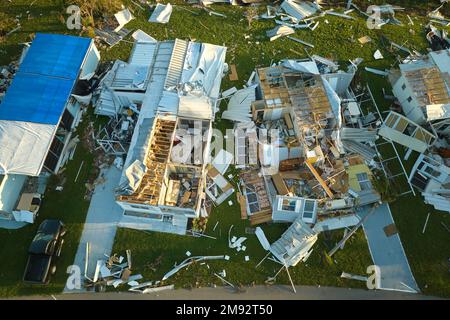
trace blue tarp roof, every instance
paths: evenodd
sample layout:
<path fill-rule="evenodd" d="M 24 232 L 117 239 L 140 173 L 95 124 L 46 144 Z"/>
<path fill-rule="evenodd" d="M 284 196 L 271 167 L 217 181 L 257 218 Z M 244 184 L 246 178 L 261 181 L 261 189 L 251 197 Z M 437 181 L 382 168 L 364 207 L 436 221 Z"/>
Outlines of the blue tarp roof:
<path fill-rule="evenodd" d="M 46 124 L 57 124 L 72 90 L 73 84 L 72 80 L 57 78 L 42 77 L 26 74 L 16 74 L 12 84 L 9 88 L 3 101 L 0 105 L 0 119 L 5 120 L 31 122 Z"/>
<path fill-rule="evenodd" d="M 35 38 L 18 70 L 12 83 L 8 89 L 0 107 L 0 120 L 5 120 L 31 122 L 46 124 L 57 124 L 61 116 L 68 98 L 77 79 L 81 67 L 90 45 L 92 39 L 65 35 L 43 34 L 38 33 Z"/>
<path fill-rule="evenodd" d="M 53 34 L 37 34 L 30 47 L 22 64 L 20 65 L 19 72 L 31 73 L 56 77 L 61 77 L 76 80 L 80 67 L 89 48 L 91 39 L 73 36 Z"/>

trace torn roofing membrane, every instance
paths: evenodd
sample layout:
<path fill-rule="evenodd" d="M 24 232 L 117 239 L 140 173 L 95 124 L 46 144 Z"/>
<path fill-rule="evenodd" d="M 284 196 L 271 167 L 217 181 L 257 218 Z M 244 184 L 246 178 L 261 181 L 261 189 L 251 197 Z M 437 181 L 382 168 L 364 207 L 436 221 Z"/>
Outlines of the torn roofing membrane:
<path fill-rule="evenodd" d="M 39 124 L 30 122 L 10 121 L 0 120 L 0 172 L 5 173 L 12 173 L 32 175 L 36 176 L 39 175 L 44 160 L 56 130 L 56 125 Z"/>
<path fill-rule="evenodd" d="M 149 69 L 159 71 L 150 73 L 149 85 L 145 93 L 139 117 L 125 164 L 126 168 L 136 159 L 144 161 L 149 139 L 151 135 L 153 120 L 158 114 L 174 116 L 178 115 L 198 119 L 212 119 L 219 94 L 220 87 L 225 61 L 226 47 L 208 44 L 188 42 L 185 51 L 181 66 L 181 73 L 177 82 L 177 88 L 171 87 L 165 89 L 164 85 L 171 65 L 172 57 L 177 54 L 175 41 L 163 41 L 156 43 L 144 43 L 153 46 L 155 54 Z M 127 184 L 127 177 L 122 174 L 121 183 L 122 187 Z M 129 60 L 134 61 L 135 50 Z"/>
<path fill-rule="evenodd" d="M 292 69 L 299 72 L 308 73 L 318 75 L 320 74 L 317 65 L 314 61 L 304 61 L 288 60 L 284 60 L 282 63 L 283 66 L 287 68 Z"/>
<path fill-rule="evenodd" d="M 224 61 L 227 49 L 226 47 L 203 43 L 189 42 L 187 50 L 182 74 L 181 79 L 181 83 L 194 82 L 198 81 L 202 84 L 205 94 L 212 99 L 216 99 L 219 97 L 220 85 L 222 78 Z"/>
<path fill-rule="evenodd" d="M 163 23 L 164 24 L 169 22 L 171 14 L 172 14 L 172 5 L 169 3 L 166 5 L 158 3 L 152 14 L 149 19 L 149 22 Z"/>

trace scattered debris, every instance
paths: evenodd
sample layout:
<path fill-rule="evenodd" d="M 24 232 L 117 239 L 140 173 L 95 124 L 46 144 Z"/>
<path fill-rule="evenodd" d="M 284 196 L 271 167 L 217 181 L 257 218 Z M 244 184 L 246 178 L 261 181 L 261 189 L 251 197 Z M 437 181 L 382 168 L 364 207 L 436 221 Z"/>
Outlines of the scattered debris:
<path fill-rule="evenodd" d="M 251 86 L 237 91 L 232 95 L 230 99 L 226 110 L 222 114 L 222 119 L 227 119 L 232 121 L 245 122 L 251 122 L 251 107 L 252 103 L 256 100 L 255 91 L 255 86 Z"/>
<path fill-rule="evenodd" d="M 109 47 L 113 47 L 114 46 L 127 36 L 131 31 L 125 28 L 121 28 L 118 32 L 115 31 L 109 27 L 107 26 L 102 29 L 95 28 L 95 33 L 97 37 L 98 37 L 106 43 Z"/>
<path fill-rule="evenodd" d="M 389 72 L 367 67 L 365 67 L 365 70 L 372 73 L 383 76 L 388 76 L 389 74 Z"/>
<path fill-rule="evenodd" d="M 230 81 L 236 81 L 238 80 L 238 76 L 236 68 L 236 65 L 235 64 L 231 64 L 230 66 L 231 72 L 229 76 Z"/>
<path fill-rule="evenodd" d="M 144 294 L 155 293 L 166 290 L 172 290 L 174 289 L 174 285 L 159 286 L 159 287 L 151 281 L 150 282 L 146 282 L 141 284 L 135 285 L 128 289 L 128 291 L 133 292 L 140 293 Z"/>
<path fill-rule="evenodd" d="M 358 39 L 358 40 L 361 44 L 365 44 L 370 42 L 373 40 L 368 36 L 364 36 Z"/>
<path fill-rule="evenodd" d="M 259 241 L 264 249 L 265 251 L 270 250 L 270 244 L 267 239 L 263 231 L 260 227 L 256 227 L 256 229 L 255 233 Z"/>
<path fill-rule="evenodd" d="M 156 42 L 158 41 L 143 31 L 139 29 L 132 33 L 133 40 L 134 39 L 138 42 L 148 42 L 153 43 L 151 42 Z"/>
<path fill-rule="evenodd" d="M 285 11 L 287 15 L 295 19 L 296 22 L 298 22 L 313 15 L 319 10 L 319 6 L 315 3 L 307 2 L 309 1 L 304 1 L 298 2 L 290 0 L 286 0 L 282 2 L 280 8 Z"/>
<path fill-rule="evenodd" d="M 207 260 L 218 260 L 223 259 L 227 260 L 225 256 L 221 255 L 223 256 L 196 256 L 190 257 L 186 259 L 170 271 L 165 274 L 162 279 L 162 281 L 166 280 L 173 275 L 182 269 L 194 263 Z"/>
<path fill-rule="evenodd" d="M 159 23 L 165 24 L 169 22 L 173 9 L 172 5 L 169 3 L 166 5 L 158 3 L 155 8 L 150 17 L 148 21 L 150 22 Z"/>
<path fill-rule="evenodd" d="M 287 38 L 294 41 L 310 47 L 313 48 L 314 48 L 314 45 L 304 41 L 300 39 L 294 37 L 288 36 Z"/>
<path fill-rule="evenodd" d="M 376 204 L 377 205 L 373 205 L 369 212 L 345 235 L 342 239 L 333 249 L 329 251 L 327 255 L 330 257 L 338 250 L 342 247 L 345 242 L 350 238 L 367 219 L 374 212 L 378 205 Z"/>
<path fill-rule="evenodd" d="M 448 49 L 450 48 L 450 42 L 448 38 L 447 37 L 447 32 L 444 30 L 440 31 L 432 25 L 430 23 L 429 25 L 426 29 L 426 38 L 430 44 L 432 50 L 435 51 L 443 50 Z"/>
<path fill-rule="evenodd" d="M 131 251 L 126 249 L 127 258 L 127 262 L 122 262 L 126 259 L 122 256 L 118 257 L 116 253 L 110 256 L 105 254 L 107 260 L 97 260 L 96 267 L 92 278 L 88 276 L 88 264 L 90 248 L 90 244 L 86 242 L 86 254 L 84 275 L 85 281 L 84 286 L 87 288 L 95 288 L 100 285 L 112 286 L 117 289 L 120 285 L 127 284 L 133 287 L 139 284 L 137 281 L 143 279 L 142 274 L 137 274 L 133 275 L 131 269 Z"/>
<path fill-rule="evenodd" d="M 350 274 L 351 273 L 342 272 L 341 277 L 342 278 L 357 280 L 365 282 L 367 282 L 368 278 L 367 276 L 362 276 Z"/>
<path fill-rule="evenodd" d="M 430 215 L 430 214 L 429 212 L 426 218 L 422 232 L 423 235 L 425 232 L 425 230 L 427 226 Z"/>
<path fill-rule="evenodd" d="M 214 166 L 210 166 L 210 167 L 207 173 L 206 180 L 206 185 L 205 192 L 210 199 L 215 203 L 219 205 L 225 201 L 229 197 L 235 192 L 233 187 Z M 232 206 L 232 201 L 231 203 L 227 203 Z"/>
<path fill-rule="evenodd" d="M 392 47 L 397 48 L 397 49 L 405 52 L 409 54 L 410 55 L 412 55 L 412 52 L 407 48 L 403 46 L 399 45 L 396 43 L 391 41 L 391 43 L 390 41 Z"/>
<path fill-rule="evenodd" d="M 77 174 L 74 180 L 74 182 L 77 182 L 78 177 L 80 173 L 84 163 L 84 160 L 83 160 L 80 165 L 79 170 L 78 168 Z"/>
<path fill-rule="evenodd" d="M 274 28 L 270 30 L 266 31 L 266 35 L 269 37 L 270 41 L 273 41 L 283 36 L 286 36 L 295 33 L 295 30 L 292 28 L 288 26 L 283 25 L 279 25 Z"/>
<path fill-rule="evenodd" d="M 355 18 L 349 15 L 336 12 L 332 9 L 324 11 L 325 14 L 336 16 L 347 19 L 351 20 L 355 20 Z"/>
<path fill-rule="evenodd" d="M 384 58 L 380 51 L 381 50 L 376 50 L 374 54 L 374 56 L 373 54 L 375 60 L 379 60 Z"/>
<path fill-rule="evenodd" d="M 450 230 L 444 222 L 441 222 L 441 224 L 450 234 Z"/>
<path fill-rule="evenodd" d="M 127 7 L 126 9 L 125 9 L 114 14 L 115 19 L 116 18 L 118 25 L 114 30 L 114 32 L 118 32 L 129 22 L 133 19 L 135 18 L 133 16 Z"/>
<path fill-rule="evenodd" d="M 214 275 L 224 282 L 226 284 L 232 287 L 233 288 L 235 288 L 235 286 L 231 283 L 218 274 L 216 273 L 214 273 Z"/>

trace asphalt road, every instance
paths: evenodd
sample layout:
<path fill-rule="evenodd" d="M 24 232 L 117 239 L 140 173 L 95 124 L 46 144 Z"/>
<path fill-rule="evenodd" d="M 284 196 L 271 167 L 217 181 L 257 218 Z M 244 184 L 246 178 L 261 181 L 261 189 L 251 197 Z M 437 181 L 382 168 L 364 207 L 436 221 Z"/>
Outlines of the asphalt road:
<path fill-rule="evenodd" d="M 296 286 L 297 293 L 293 293 L 291 286 L 257 286 L 248 288 L 242 293 L 237 293 L 230 288 L 221 287 L 215 288 L 202 288 L 190 290 L 183 289 L 169 290 L 157 293 L 146 294 L 128 293 L 79 293 L 39 296 L 16 297 L 11 299 L 52 300 L 333 300 L 337 299 L 344 300 L 419 300 L 441 299 L 439 298 L 417 294 L 392 291 L 355 289 L 330 287 Z"/>

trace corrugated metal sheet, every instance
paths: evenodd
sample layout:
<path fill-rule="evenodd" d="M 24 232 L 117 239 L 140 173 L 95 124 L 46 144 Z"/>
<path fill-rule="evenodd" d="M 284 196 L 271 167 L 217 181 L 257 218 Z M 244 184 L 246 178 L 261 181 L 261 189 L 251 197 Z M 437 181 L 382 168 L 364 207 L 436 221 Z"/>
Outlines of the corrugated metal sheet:
<path fill-rule="evenodd" d="M 233 95 L 231 97 L 228 104 L 227 110 L 222 113 L 222 118 L 234 121 L 241 122 L 251 122 L 251 104 L 256 100 L 255 91 L 255 87 L 250 87 L 239 90 Z"/>
<path fill-rule="evenodd" d="M 446 50 L 437 51 L 433 52 L 430 52 L 430 56 L 441 72 L 450 72 L 450 50 L 448 49 Z"/>
<path fill-rule="evenodd" d="M 149 75 L 149 66 L 130 64 L 117 60 L 113 68 L 108 76 L 109 80 L 105 79 L 105 80 L 109 85 L 112 89 L 120 89 L 141 90 L 145 90 L 147 86 L 147 83 Z"/>
<path fill-rule="evenodd" d="M 164 87 L 167 88 L 175 86 L 179 83 L 183 69 L 186 52 L 187 50 L 188 42 L 180 39 L 176 39 L 174 45 L 167 75 Z"/>
<path fill-rule="evenodd" d="M 366 128 L 356 128 L 344 127 L 340 129 L 340 131 L 341 139 L 346 140 L 350 140 L 358 142 L 375 142 L 377 139 L 377 131 L 373 130 L 370 130 Z"/>
<path fill-rule="evenodd" d="M 115 95 L 113 91 L 107 88 L 104 88 L 101 92 L 100 96 L 95 108 L 95 113 L 100 115 L 111 116 L 111 117 L 116 115 L 120 109 L 121 105 L 120 101 Z"/>
<path fill-rule="evenodd" d="M 157 43 L 141 42 L 135 42 L 134 46 L 132 50 L 131 55 L 129 59 L 129 64 L 143 65 L 148 66 L 152 65 L 153 61 L 154 61 L 155 53 L 157 49 Z"/>
<path fill-rule="evenodd" d="M 361 155 L 366 161 L 371 161 L 377 154 L 376 150 L 364 144 L 350 140 L 342 140 L 343 145 L 345 149 L 349 152 L 353 152 L 353 153 Z"/>

